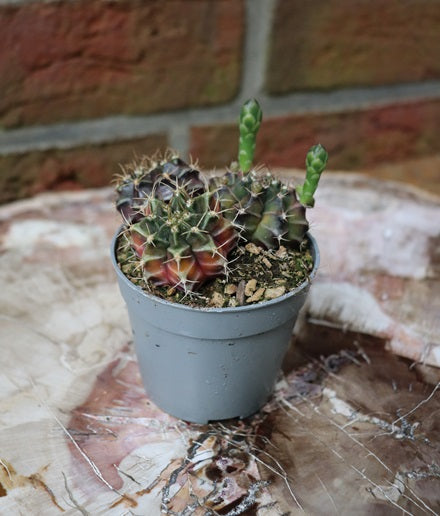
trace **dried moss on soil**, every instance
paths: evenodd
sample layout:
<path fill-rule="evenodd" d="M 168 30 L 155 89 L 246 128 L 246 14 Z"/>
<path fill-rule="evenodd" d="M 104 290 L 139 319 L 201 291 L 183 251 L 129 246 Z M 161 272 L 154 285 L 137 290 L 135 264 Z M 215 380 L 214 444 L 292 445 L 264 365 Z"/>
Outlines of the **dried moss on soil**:
<path fill-rule="evenodd" d="M 230 268 L 227 277 L 215 279 L 203 285 L 196 293 L 185 293 L 174 288 L 164 287 L 156 287 L 144 281 L 138 260 L 129 246 L 121 237 L 117 247 L 116 258 L 122 271 L 130 281 L 146 291 L 169 301 L 196 307 L 231 307 L 251 304 L 278 297 L 292 290 L 308 279 L 313 266 L 313 260 L 309 248 L 298 251 L 286 249 L 282 247 L 276 251 L 263 249 L 253 244 L 237 247 L 229 256 Z"/>

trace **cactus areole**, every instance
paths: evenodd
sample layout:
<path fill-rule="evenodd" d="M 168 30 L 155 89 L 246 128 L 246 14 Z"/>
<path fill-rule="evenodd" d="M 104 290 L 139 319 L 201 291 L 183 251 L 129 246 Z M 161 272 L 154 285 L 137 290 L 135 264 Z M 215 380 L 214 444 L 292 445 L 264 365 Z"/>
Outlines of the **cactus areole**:
<path fill-rule="evenodd" d="M 129 250 L 125 257 L 142 276 L 146 286 L 163 287 L 186 294 L 195 292 L 215 277 L 227 278 L 234 267 L 239 267 L 236 250 L 252 243 L 266 253 L 266 263 L 279 250 L 300 251 L 303 247 L 309 226 L 306 216 L 306 208 L 314 206 L 314 195 L 321 175 L 327 163 L 327 153 L 321 145 L 314 145 L 306 155 L 306 177 L 304 183 L 295 188 L 286 184 L 267 171 L 253 167 L 257 134 L 262 122 L 262 112 L 259 104 L 254 98 L 244 103 L 239 116 L 239 137 L 238 164 L 222 175 L 208 179 L 194 166 L 186 163 L 172 152 L 149 159 L 145 159 L 124 168 L 116 183 L 116 206 L 123 219 L 124 227 L 121 237 Z"/>

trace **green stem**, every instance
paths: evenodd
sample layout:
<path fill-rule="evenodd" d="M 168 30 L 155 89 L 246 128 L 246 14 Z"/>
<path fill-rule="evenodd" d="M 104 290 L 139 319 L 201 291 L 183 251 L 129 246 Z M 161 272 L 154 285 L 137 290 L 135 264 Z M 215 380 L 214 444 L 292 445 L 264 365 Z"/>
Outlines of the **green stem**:
<path fill-rule="evenodd" d="M 256 136 L 262 120 L 262 111 L 258 102 L 254 99 L 250 99 L 244 103 L 240 113 L 239 126 L 240 137 L 239 140 L 239 150 L 238 159 L 241 172 L 247 173 L 251 169 L 256 145 Z"/>
<path fill-rule="evenodd" d="M 328 158 L 328 153 L 322 145 L 319 144 L 312 147 L 307 154 L 306 159 L 306 176 L 304 184 L 295 188 L 299 196 L 299 200 L 302 205 L 308 207 L 314 207 L 314 194 L 317 188 L 320 177 L 325 168 Z"/>

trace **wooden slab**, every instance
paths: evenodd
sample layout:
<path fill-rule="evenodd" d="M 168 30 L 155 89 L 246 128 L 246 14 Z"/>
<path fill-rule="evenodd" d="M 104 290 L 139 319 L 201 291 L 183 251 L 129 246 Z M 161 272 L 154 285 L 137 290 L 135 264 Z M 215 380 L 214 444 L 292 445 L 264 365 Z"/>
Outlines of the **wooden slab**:
<path fill-rule="evenodd" d="M 127 315 L 108 258 L 109 241 L 119 222 L 113 211 L 110 190 L 46 195 L 0 208 L 0 514 L 161 514 L 309 514 L 438 514 L 440 510 L 440 382 L 439 260 L 440 200 L 409 188 L 346 174 L 326 177 L 310 217 L 322 254 L 321 270 L 295 331 L 294 345 L 285 360 L 285 373 L 272 400 L 253 418 L 204 426 L 186 424 L 161 412 L 144 394 L 132 346 Z"/>

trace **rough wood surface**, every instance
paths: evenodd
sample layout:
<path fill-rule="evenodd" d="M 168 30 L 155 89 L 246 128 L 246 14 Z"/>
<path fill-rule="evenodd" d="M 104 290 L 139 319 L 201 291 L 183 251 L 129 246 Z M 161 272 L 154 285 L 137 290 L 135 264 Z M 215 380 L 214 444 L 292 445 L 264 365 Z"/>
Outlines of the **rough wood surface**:
<path fill-rule="evenodd" d="M 295 331 L 294 342 L 273 399 L 253 418 L 204 426 L 186 424 L 161 412 L 144 395 L 130 338 L 128 319 L 108 258 L 109 239 L 118 225 L 109 190 L 47 195 L 0 208 L 0 514 L 102 514 L 111 515 L 198 514 L 357 514 L 440 514 L 440 250 L 440 200 L 409 188 L 348 174 L 325 178 L 310 218 L 322 253 L 321 270 Z"/>

